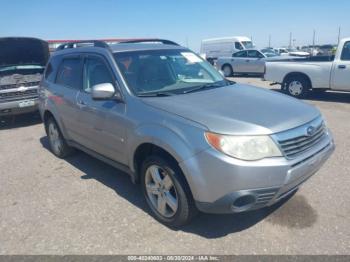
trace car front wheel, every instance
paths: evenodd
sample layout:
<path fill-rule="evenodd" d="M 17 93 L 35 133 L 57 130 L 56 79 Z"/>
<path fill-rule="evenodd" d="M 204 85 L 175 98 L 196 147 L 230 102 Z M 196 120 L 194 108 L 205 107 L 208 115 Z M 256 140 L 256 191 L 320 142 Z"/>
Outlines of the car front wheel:
<path fill-rule="evenodd" d="M 168 226 L 176 227 L 188 224 L 197 212 L 190 190 L 179 167 L 172 161 L 162 157 L 156 156 L 150 156 L 144 161 L 141 172 L 141 183 L 144 196 L 153 214 L 157 220 Z"/>

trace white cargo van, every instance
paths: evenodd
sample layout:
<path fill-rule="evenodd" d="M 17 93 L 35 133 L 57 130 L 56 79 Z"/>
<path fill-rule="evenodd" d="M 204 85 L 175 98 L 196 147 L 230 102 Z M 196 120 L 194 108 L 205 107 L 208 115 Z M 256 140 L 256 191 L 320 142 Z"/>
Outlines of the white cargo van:
<path fill-rule="evenodd" d="M 254 46 L 250 38 L 242 36 L 235 36 L 231 37 L 227 37 L 208 39 L 202 40 L 200 53 L 204 57 L 210 62 L 212 63 L 219 57 L 227 57 L 232 56 L 232 54 L 236 52 L 241 50 L 253 48 Z"/>

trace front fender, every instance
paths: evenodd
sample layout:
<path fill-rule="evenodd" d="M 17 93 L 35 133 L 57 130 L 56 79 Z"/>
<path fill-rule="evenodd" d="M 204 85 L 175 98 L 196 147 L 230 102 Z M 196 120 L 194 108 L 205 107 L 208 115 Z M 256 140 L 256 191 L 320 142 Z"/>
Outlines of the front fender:
<path fill-rule="evenodd" d="M 128 149 L 129 155 L 128 157 L 129 161 L 129 166 L 134 173 L 135 169 L 133 163 L 134 155 L 138 147 L 143 144 L 148 143 L 158 146 L 170 154 L 180 163 L 210 146 L 204 140 L 204 132 L 198 128 L 194 127 L 186 127 L 186 133 L 178 127 L 173 126 L 169 123 L 167 126 L 158 124 L 150 124 L 139 126 L 135 131 L 131 137 L 128 137 L 129 151 Z"/>

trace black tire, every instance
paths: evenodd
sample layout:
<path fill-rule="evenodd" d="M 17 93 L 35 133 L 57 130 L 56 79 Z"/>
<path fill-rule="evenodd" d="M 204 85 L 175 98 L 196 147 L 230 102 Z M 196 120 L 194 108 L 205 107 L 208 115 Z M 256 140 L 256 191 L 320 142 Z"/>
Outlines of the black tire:
<path fill-rule="evenodd" d="M 214 65 L 214 59 L 210 58 L 207 58 L 207 61 L 212 65 Z"/>
<path fill-rule="evenodd" d="M 223 73 L 224 71 L 224 76 L 227 77 L 232 77 L 233 75 L 233 69 L 231 65 L 225 64 L 222 68 Z"/>
<path fill-rule="evenodd" d="M 73 148 L 69 146 L 64 138 L 58 125 L 54 119 L 55 118 L 49 117 L 45 122 L 45 129 L 49 142 L 51 152 L 56 156 L 60 158 L 64 158 L 70 155 L 74 150 Z M 53 129 L 57 130 L 57 137 L 54 138 Z M 56 142 L 60 144 L 55 144 L 55 138 L 57 140 Z"/>
<path fill-rule="evenodd" d="M 284 92 L 293 97 L 298 98 L 305 98 L 308 94 L 311 88 L 310 83 L 306 77 L 301 75 L 294 75 L 296 76 L 291 76 L 287 78 L 285 82 L 282 84 L 282 88 Z"/>
<path fill-rule="evenodd" d="M 141 172 L 141 185 L 143 193 L 147 203 L 151 210 L 153 215 L 157 220 L 166 225 L 172 227 L 179 227 L 189 223 L 192 219 L 198 212 L 195 205 L 190 189 L 179 166 L 175 162 L 170 159 L 159 156 L 153 155 L 146 158 L 142 165 Z M 158 166 L 162 168 L 165 172 L 171 179 L 174 187 L 176 191 L 177 205 L 177 209 L 172 216 L 168 217 L 164 216 L 158 212 L 156 207 L 152 203 L 146 188 L 146 171 L 152 166 Z M 171 207 L 169 205 L 168 209 Z"/>
<path fill-rule="evenodd" d="M 312 93 L 313 92 L 317 94 L 322 94 L 326 92 L 328 90 L 324 88 L 314 88 L 316 89 L 312 89 Z"/>

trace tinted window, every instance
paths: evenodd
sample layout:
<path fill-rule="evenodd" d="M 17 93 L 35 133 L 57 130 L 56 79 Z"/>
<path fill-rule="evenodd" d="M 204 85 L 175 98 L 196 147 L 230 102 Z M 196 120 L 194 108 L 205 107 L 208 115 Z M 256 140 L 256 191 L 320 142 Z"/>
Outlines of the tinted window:
<path fill-rule="evenodd" d="M 105 83 L 109 83 L 113 84 L 113 79 L 109 70 L 106 64 L 104 63 L 102 59 L 95 57 L 90 57 L 85 60 L 84 73 L 84 90 L 87 92 L 91 92 L 91 88 L 95 85 Z"/>
<path fill-rule="evenodd" d="M 81 62 L 80 58 L 67 58 L 62 61 L 62 62 L 59 68 L 58 74 L 57 76 L 56 83 L 59 84 L 70 87 L 78 89 L 81 87 Z"/>
<path fill-rule="evenodd" d="M 235 42 L 235 49 L 242 50 L 243 49 L 242 45 L 238 42 Z"/>
<path fill-rule="evenodd" d="M 234 53 L 233 56 L 234 57 L 247 57 L 247 52 L 245 51 L 239 51 L 241 52 Z"/>
<path fill-rule="evenodd" d="M 187 91 L 195 89 L 204 85 L 213 85 L 219 87 L 226 84 L 225 79 L 208 63 L 196 54 L 184 49 L 174 50 L 165 50 L 151 50 L 127 52 L 116 53 L 114 56 L 120 70 L 126 82 L 133 92 L 138 95 L 147 95 L 154 94 L 158 92 L 162 92 L 174 94 L 182 94 Z"/>
<path fill-rule="evenodd" d="M 262 58 L 263 56 L 261 53 L 256 50 L 249 50 L 248 53 L 248 57 L 255 58 Z"/>
<path fill-rule="evenodd" d="M 50 82 L 54 82 L 56 75 L 58 67 L 59 59 L 58 57 L 53 57 L 48 64 L 46 68 L 45 75 L 45 79 Z"/>
<path fill-rule="evenodd" d="M 343 48 L 341 56 L 341 60 L 343 60 L 350 61 L 350 41 L 349 41 L 345 43 Z"/>

